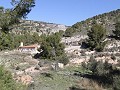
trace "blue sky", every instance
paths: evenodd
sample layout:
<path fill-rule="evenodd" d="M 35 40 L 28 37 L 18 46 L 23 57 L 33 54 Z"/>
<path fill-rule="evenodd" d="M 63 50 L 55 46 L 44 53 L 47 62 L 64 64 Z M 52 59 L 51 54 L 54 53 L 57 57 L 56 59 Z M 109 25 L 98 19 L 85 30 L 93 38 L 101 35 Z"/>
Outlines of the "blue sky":
<path fill-rule="evenodd" d="M 71 25 L 75 24 L 75 23 L 86 19 L 90 17 L 92 17 L 96 15 L 111 11 L 113 10 L 120 9 L 120 0 L 36 0 L 36 5 L 32 10 L 27 17 L 29 17 L 26 19 L 30 20 L 43 21 L 53 23 L 63 24 L 67 25 Z M 12 0 L 1 0 L 0 2 L 0 6 L 4 6 L 6 8 L 12 7 L 10 5 L 10 1 Z"/>

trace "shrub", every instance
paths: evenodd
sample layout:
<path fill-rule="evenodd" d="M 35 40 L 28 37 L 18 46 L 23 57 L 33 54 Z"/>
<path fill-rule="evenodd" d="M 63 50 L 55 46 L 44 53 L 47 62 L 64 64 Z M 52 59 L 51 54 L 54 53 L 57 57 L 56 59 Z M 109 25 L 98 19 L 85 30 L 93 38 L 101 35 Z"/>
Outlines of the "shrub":
<path fill-rule="evenodd" d="M 64 54 L 65 53 L 64 50 L 65 47 L 64 44 L 63 44 L 59 41 L 61 41 L 61 38 L 59 34 L 58 33 L 54 33 L 56 34 L 49 35 L 45 37 L 44 38 L 41 44 L 41 47 L 39 49 L 40 52 L 42 48 L 42 52 L 40 53 L 40 57 L 46 59 L 50 59 L 54 60 L 55 57 L 58 57 Z"/>
<path fill-rule="evenodd" d="M 114 81 L 113 86 L 114 90 L 120 90 L 120 75 L 116 75 L 113 77 Z"/>
<path fill-rule="evenodd" d="M 64 55 L 63 55 L 59 57 L 57 57 L 57 59 L 59 62 L 65 64 L 63 65 L 67 65 L 69 62 L 69 60 L 66 54 Z"/>
<path fill-rule="evenodd" d="M 16 84 L 12 77 L 11 73 L 9 71 L 5 70 L 3 66 L 0 66 L 0 90 L 24 90 L 22 86 L 19 86 L 19 84 Z"/>
<path fill-rule="evenodd" d="M 116 22 L 115 27 L 115 31 L 113 31 L 113 32 L 118 39 L 120 38 L 120 22 Z"/>
<path fill-rule="evenodd" d="M 73 35 L 76 31 L 72 28 L 67 28 L 64 34 L 65 37 L 72 37 Z"/>
<path fill-rule="evenodd" d="M 93 79 L 102 84 L 105 86 L 110 87 L 110 85 L 113 89 L 114 90 L 120 90 L 120 70 L 116 68 L 118 67 L 116 66 L 113 67 L 112 64 L 111 64 L 106 61 L 105 62 L 101 61 L 97 61 L 94 59 L 93 59 L 90 61 L 85 65 L 83 64 L 82 66 L 88 70 L 92 71 L 92 79 Z"/>
<path fill-rule="evenodd" d="M 95 50 L 99 52 L 102 51 L 103 51 L 104 47 L 106 43 L 107 42 L 103 42 L 105 38 L 106 34 L 106 29 L 105 29 L 100 25 L 97 24 L 93 25 L 90 31 L 89 30 L 87 34 L 88 36 L 89 37 L 87 41 L 88 41 L 88 45 L 91 50 Z"/>

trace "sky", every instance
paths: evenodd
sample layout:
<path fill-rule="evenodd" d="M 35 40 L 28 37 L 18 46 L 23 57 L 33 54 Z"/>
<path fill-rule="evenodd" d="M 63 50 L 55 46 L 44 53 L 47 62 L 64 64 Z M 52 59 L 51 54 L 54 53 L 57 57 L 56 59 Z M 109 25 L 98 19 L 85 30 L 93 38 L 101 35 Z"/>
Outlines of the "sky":
<path fill-rule="evenodd" d="M 28 18 L 26 19 L 30 20 L 41 21 L 52 23 L 63 24 L 69 26 L 70 26 L 76 23 L 77 22 L 79 22 L 86 19 L 94 16 L 100 14 L 112 11 L 113 10 L 120 9 L 120 0 L 36 0 L 36 5 L 32 10 L 27 16 Z M 12 0 L 1 0 L 0 2 L 0 6 L 4 6 L 6 8 L 11 8 L 10 1 Z"/>

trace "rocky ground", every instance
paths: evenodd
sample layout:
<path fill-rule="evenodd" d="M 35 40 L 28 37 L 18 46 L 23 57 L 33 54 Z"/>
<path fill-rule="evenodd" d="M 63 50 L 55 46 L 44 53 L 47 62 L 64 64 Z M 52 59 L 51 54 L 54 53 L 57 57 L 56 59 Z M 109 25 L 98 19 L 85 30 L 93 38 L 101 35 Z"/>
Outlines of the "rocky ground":
<path fill-rule="evenodd" d="M 99 53 L 85 49 L 81 48 L 81 45 L 76 45 L 71 43 L 66 45 L 65 52 L 66 52 L 68 56 L 70 61 L 69 64 L 63 67 L 57 71 L 53 70 L 54 69 L 53 62 L 38 60 L 40 59 L 34 59 L 32 55 L 31 54 L 23 53 L 20 52 L 16 50 L 10 51 L 4 51 L 0 52 L 0 64 L 5 66 L 5 68 L 12 72 L 13 77 L 17 82 L 21 82 L 24 84 L 29 86 L 28 89 L 29 90 L 69 90 L 69 88 L 75 85 L 80 81 L 84 83 L 84 79 L 78 76 L 74 76 L 75 71 L 76 71 L 82 70 L 78 67 L 83 62 L 87 62 L 93 54 L 96 60 L 108 60 L 109 63 L 116 64 L 119 62 L 120 58 L 119 48 L 120 44 L 118 41 L 114 40 L 114 41 L 109 42 L 108 46 L 106 46 L 105 51 L 101 53 Z M 64 44 L 67 40 L 69 41 L 69 39 L 64 39 L 63 40 Z M 74 38 L 73 41 L 75 38 L 75 37 L 71 37 Z M 89 81 L 86 82 L 89 83 Z M 83 87 L 85 87 L 84 85 Z"/>

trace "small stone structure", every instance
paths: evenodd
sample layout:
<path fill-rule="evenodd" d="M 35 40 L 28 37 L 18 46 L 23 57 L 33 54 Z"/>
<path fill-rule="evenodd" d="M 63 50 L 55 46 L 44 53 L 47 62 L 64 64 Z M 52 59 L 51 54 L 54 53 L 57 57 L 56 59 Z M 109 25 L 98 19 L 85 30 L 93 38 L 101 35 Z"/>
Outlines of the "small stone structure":
<path fill-rule="evenodd" d="M 25 46 L 24 47 L 23 42 L 21 42 L 21 44 L 18 49 L 20 52 L 30 53 L 33 54 L 38 53 L 38 50 L 37 49 L 41 46 L 37 44 Z"/>

